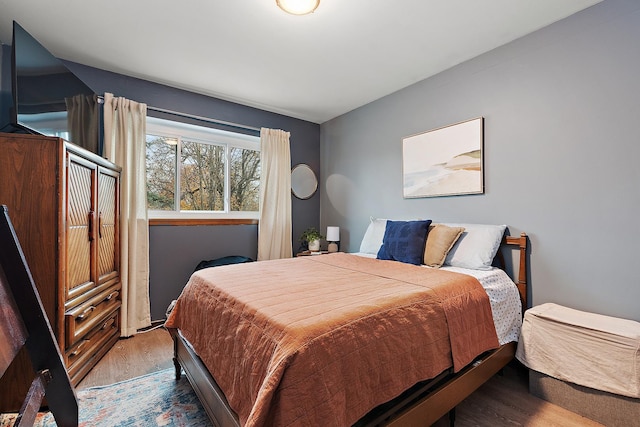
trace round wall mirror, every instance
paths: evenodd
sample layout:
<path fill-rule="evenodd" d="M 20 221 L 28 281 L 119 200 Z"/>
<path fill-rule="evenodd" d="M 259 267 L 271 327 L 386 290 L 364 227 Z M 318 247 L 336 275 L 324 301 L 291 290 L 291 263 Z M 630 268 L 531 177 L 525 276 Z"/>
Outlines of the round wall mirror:
<path fill-rule="evenodd" d="M 318 184 L 316 176 L 312 169 L 307 164 L 298 164 L 292 168 L 291 177 L 291 186 L 293 195 L 300 199 L 308 199 L 314 194 L 317 189 Z"/>

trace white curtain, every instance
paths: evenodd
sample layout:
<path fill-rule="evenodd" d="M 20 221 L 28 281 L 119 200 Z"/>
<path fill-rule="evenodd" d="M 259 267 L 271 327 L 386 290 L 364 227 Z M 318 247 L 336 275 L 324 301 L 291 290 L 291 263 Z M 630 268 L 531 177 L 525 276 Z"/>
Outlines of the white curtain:
<path fill-rule="evenodd" d="M 146 199 L 146 104 L 139 103 L 106 93 L 104 113 L 104 157 L 122 167 L 121 182 L 120 225 L 122 300 L 121 332 L 123 336 L 133 336 L 139 329 L 151 325 L 149 294 L 149 252 L 148 221 Z"/>
<path fill-rule="evenodd" d="M 260 133 L 261 147 L 260 213 L 258 232 L 258 260 L 266 260 L 292 257 L 291 188 L 291 166 L 289 137 L 291 133 L 280 130 L 262 128 Z"/>

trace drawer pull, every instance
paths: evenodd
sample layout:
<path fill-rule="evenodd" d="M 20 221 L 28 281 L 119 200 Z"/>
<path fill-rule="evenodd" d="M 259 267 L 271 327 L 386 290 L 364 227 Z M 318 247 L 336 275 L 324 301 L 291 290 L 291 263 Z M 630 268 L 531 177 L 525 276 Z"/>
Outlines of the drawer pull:
<path fill-rule="evenodd" d="M 113 326 L 115 322 L 115 318 L 112 317 L 102 325 L 101 330 L 103 330 L 107 329 L 112 326 Z"/>
<path fill-rule="evenodd" d="M 90 242 L 94 240 L 93 232 L 94 224 L 94 212 L 89 210 L 88 215 L 88 239 Z"/>
<path fill-rule="evenodd" d="M 76 319 L 79 321 L 83 321 L 84 320 L 94 311 L 96 307 L 94 306 L 89 306 L 88 308 L 83 311 L 80 315 L 78 315 Z"/>
<path fill-rule="evenodd" d="M 119 295 L 119 291 L 113 291 L 103 300 L 105 301 L 109 301 L 118 296 Z"/>
<path fill-rule="evenodd" d="M 74 351 L 70 353 L 69 357 L 73 357 L 77 355 L 81 352 L 81 349 L 90 341 L 88 340 L 83 340 L 75 349 Z"/>

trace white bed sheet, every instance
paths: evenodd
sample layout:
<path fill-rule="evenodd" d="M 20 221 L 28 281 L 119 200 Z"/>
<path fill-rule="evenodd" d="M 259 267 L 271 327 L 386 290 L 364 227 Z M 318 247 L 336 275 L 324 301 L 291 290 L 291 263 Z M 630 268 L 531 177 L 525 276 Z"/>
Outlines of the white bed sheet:
<path fill-rule="evenodd" d="M 464 268 L 447 266 L 442 266 L 442 270 L 465 274 L 475 277 L 480 283 L 488 294 L 491 306 L 494 323 L 499 342 L 501 345 L 511 342 L 518 342 L 522 324 L 522 308 L 519 293 L 516 285 L 504 271 L 495 267 L 490 270 L 476 270 Z M 356 255 L 375 259 L 377 255 L 365 253 L 353 253 Z M 426 266 L 421 266 L 425 268 L 433 268 Z"/>

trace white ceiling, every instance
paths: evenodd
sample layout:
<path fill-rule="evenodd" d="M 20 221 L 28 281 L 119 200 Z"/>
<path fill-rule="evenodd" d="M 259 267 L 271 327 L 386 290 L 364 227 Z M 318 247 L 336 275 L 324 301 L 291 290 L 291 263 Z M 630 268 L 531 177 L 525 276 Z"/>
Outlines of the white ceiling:
<path fill-rule="evenodd" d="M 326 121 L 550 24 L 602 0 L 322 0 L 315 13 L 303 16 L 288 15 L 277 8 L 275 0 L 0 0 L 0 42 L 11 44 L 13 19 L 18 22 L 56 56 L 67 60 L 212 96 L 318 123 Z"/>

